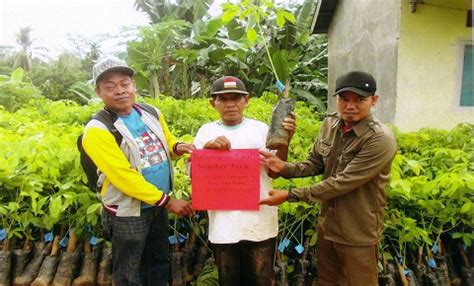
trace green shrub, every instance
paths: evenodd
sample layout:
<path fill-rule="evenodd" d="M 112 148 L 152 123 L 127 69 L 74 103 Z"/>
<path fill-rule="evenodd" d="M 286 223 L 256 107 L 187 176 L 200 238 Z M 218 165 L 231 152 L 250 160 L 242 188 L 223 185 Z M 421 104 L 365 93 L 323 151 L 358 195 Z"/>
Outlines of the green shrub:
<path fill-rule="evenodd" d="M 0 76 L 0 106 L 2 106 L 8 111 L 13 112 L 19 109 L 24 105 L 34 99 L 42 97 L 40 91 L 36 87 L 29 83 L 23 82 L 23 69 L 19 68 L 11 73 L 10 77 L 6 76 Z"/>
<path fill-rule="evenodd" d="M 31 229 L 49 229 L 58 222 L 74 225 L 83 233 L 94 229 L 98 231 L 98 213 L 99 205 L 94 194 L 84 185 L 85 176 L 80 168 L 76 139 L 83 129 L 83 125 L 102 105 L 89 105 L 81 106 L 71 101 L 52 101 L 38 98 L 12 113 L 6 109 L 0 109 L 0 192 L 0 228 L 10 228 L 10 235 L 31 236 Z M 387 190 L 388 200 L 383 247 L 403 258 L 407 249 L 414 249 L 420 246 L 430 247 L 443 235 L 448 235 L 468 245 L 473 241 L 472 228 L 474 221 L 474 124 L 461 124 L 451 130 L 423 129 L 417 132 L 401 133 L 395 130 L 399 149 L 392 166 L 392 178 Z M 161 109 L 172 132 L 182 141 L 191 142 L 201 124 L 218 119 L 218 114 L 212 108 L 207 99 L 178 100 L 166 97 L 146 101 Z M 318 214 L 318 206 L 303 203 L 291 204 L 285 203 L 280 208 L 281 237 L 287 237 L 294 242 L 301 244 L 307 239 L 314 245 L 316 236 L 315 226 Z M 290 144 L 289 161 L 304 161 L 319 131 L 321 123 L 319 114 L 302 102 L 297 102 L 295 113 L 297 117 L 297 130 Z M 244 115 L 270 123 L 272 106 L 278 100 L 276 95 L 268 93 L 259 98 L 251 98 Z M 189 198 L 190 188 L 186 172 L 185 158 L 175 161 L 176 186 L 174 196 Z M 319 181 L 321 176 L 288 180 L 280 178 L 273 181 L 273 188 L 284 189 L 311 185 Z"/>

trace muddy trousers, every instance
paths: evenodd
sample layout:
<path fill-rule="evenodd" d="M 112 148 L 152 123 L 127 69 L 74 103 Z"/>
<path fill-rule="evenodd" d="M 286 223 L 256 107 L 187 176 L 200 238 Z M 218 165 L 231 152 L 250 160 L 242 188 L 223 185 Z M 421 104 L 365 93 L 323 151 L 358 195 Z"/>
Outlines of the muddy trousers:
<path fill-rule="evenodd" d="M 346 286 L 378 286 L 377 263 L 377 245 L 365 247 L 357 246 L 350 246 L 337 243 L 324 239 L 321 228 L 319 227 L 317 253 L 318 281 L 318 286 L 333 286 L 337 285 Z"/>
<path fill-rule="evenodd" d="M 167 285 L 168 281 L 170 265 L 169 258 L 168 223 L 168 214 L 165 209 L 157 207 L 149 207 L 141 210 L 141 217 L 117 217 L 106 212 L 102 214 L 102 222 L 112 243 L 113 277 L 114 286 L 150 286 Z"/>
<path fill-rule="evenodd" d="M 215 259 L 218 270 L 220 286 L 234 286 L 248 285 L 269 286 L 271 285 L 274 273 L 273 266 L 276 241 L 276 237 L 260 242 L 242 241 L 232 244 L 212 244 Z"/>

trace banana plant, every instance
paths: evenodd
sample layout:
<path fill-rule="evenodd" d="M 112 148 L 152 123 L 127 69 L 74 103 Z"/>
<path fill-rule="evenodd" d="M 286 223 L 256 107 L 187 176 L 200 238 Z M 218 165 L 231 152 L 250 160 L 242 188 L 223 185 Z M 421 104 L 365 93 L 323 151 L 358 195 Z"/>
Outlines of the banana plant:
<path fill-rule="evenodd" d="M 140 40 L 129 43 L 128 48 L 128 55 L 131 66 L 137 71 L 135 79 L 139 88 L 148 88 L 149 93 L 152 98 L 156 97 L 160 94 L 165 94 L 173 97 L 173 88 L 171 80 L 171 70 L 175 65 L 175 59 L 172 52 L 179 49 L 186 41 L 188 32 L 191 26 L 188 22 L 181 20 L 174 20 L 153 25 L 149 27 L 145 27 L 140 30 Z"/>

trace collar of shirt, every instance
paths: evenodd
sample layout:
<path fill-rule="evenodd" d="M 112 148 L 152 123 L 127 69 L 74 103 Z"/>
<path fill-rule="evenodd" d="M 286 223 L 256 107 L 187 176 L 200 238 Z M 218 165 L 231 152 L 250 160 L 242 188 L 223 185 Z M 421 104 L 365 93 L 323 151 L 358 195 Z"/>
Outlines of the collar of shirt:
<path fill-rule="evenodd" d="M 344 128 L 344 122 L 340 117 L 334 122 L 332 127 L 337 128 L 339 128 L 343 133 L 348 132 L 350 132 L 350 130 L 353 130 L 356 136 L 360 137 L 364 134 L 369 131 L 371 126 L 373 125 L 374 119 L 373 114 L 369 112 L 368 116 L 349 129 L 348 130 Z"/>

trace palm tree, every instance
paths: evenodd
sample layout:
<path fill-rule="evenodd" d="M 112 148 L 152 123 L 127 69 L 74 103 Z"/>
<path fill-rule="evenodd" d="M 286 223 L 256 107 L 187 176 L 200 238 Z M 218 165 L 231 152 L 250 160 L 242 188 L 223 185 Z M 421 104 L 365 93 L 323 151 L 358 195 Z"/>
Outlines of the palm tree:
<path fill-rule="evenodd" d="M 20 67 L 27 71 L 31 69 L 33 58 L 37 58 L 41 61 L 45 61 L 48 57 L 43 53 L 48 50 L 44 47 L 35 46 L 34 43 L 35 40 L 31 37 L 32 28 L 29 26 L 20 29 L 19 33 L 15 36 L 17 37 L 16 41 L 20 47 L 20 50 L 15 53 L 13 58 L 14 68 Z M 37 51 L 44 51 L 41 53 Z"/>
<path fill-rule="evenodd" d="M 30 36 L 31 29 L 28 25 L 28 27 L 24 27 L 20 29 L 19 33 L 15 36 L 17 37 L 16 42 L 20 45 L 21 49 L 14 54 L 14 68 L 20 67 L 27 71 L 31 70 L 31 54 L 32 56 L 31 50 L 32 40 Z"/>

